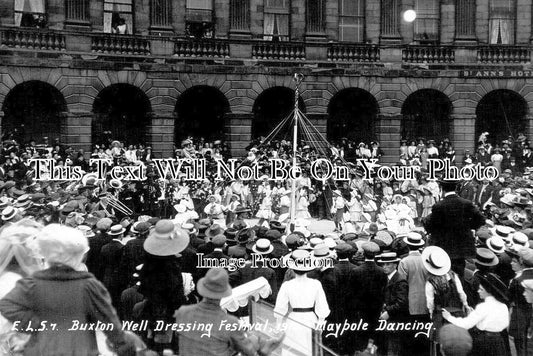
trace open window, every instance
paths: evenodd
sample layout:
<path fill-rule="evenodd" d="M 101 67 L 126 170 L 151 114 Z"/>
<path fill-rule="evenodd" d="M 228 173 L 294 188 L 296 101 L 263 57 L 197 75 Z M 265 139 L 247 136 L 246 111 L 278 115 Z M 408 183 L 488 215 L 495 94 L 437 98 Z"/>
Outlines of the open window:
<path fill-rule="evenodd" d="M 264 40 L 269 41 L 289 41 L 289 29 L 290 7 L 290 0 L 265 0 L 264 17 Z"/>
<path fill-rule="evenodd" d="M 104 32 L 118 34 L 133 34 L 133 7 L 132 0 L 104 0 Z"/>
<path fill-rule="evenodd" d="M 43 28 L 47 28 L 47 17 L 45 9 L 45 0 L 14 0 L 14 22 L 16 26 L 24 27 Z"/>
<path fill-rule="evenodd" d="M 514 44 L 515 40 L 515 0 L 490 0 L 489 23 L 489 44 L 500 44 L 507 45 Z"/>
<path fill-rule="evenodd" d="M 213 4 L 213 0 L 187 0 L 186 7 L 186 35 L 198 38 L 214 38 L 214 23 Z"/>

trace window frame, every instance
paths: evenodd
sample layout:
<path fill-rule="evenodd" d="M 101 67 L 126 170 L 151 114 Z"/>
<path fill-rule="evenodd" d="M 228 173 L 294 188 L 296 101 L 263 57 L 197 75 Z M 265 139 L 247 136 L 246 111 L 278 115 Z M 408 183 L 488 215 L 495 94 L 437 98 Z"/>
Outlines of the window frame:
<path fill-rule="evenodd" d="M 517 0 L 506 0 L 509 2 L 513 2 L 512 7 L 509 12 L 512 17 L 509 19 L 512 24 L 513 28 L 510 32 L 512 39 L 509 44 L 500 44 L 491 42 L 492 32 L 492 20 L 494 19 L 493 12 L 493 8 L 492 3 L 499 0 L 489 0 L 488 7 L 489 5 L 488 24 L 488 39 L 487 43 L 490 45 L 501 46 L 511 46 L 516 45 L 517 25 Z M 499 19 L 505 19 L 504 17 Z"/>
<path fill-rule="evenodd" d="M 275 41 L 286 42 L 290 41 L 291 37 L 291 12 L 292 0 L 280 0 L 287 4 L 286 5 L 285 8 L 281 7 L 269 6 L 268 3 L 269 0 L 265 0 L 263 14 L 263 33 L 262 38 L 266 41 Z M 277 16 L 282 16 L 286 18 L 287 26 L 287 34 L 273 33 L 267 33 L 266 28 L 266 20 L 267 16 L 274 16 L 273 32 L 278 22 Z"/>
<path fill-rule="evenodd" d="M 173 9 L 172 0 L 163 0 L 161 1 L 166 1 L 166 6 L 168 6 L 168 10 L 169 14 L 168 14 L 166 19 L 161 18 L 163 19 L 165 23 L 155 23 L 153 20 L 157 18 L 158 14 L 155 13 L 155 2 L 159 0 L 150 0 L 150 28 L 163 29 L 167 29 L 172 28 L 173 17 L 172 14 Z"/>
<path fill-rule="evenodd" d="M 103 13 L 104 21 L 104 29 L 103 27 L 104 32 L 112 34 L 111 30 L 113 21 L 113 14 L 118 13 L 119 15 L 124 14 L 128 14 L 131 18 L 131 25 L 129 28 L 129 33 L 130 35 L 135 33 L 135 15 L 134 11 L 135 7 L 135 0 L 104 0 L 104 9 Z M 106 10 L 106 4 L 112 4 L 113 8 L 115 6 L 117 1 L 125 2 L 128 1 L 130 2 L 131 10 L 130 12 L 124 11 L 114 11 Z M 110 31 L 106 31 L 106 14 L 111 14 Z M 118 5 L 128 5 L 123 3 L 121 4 Z"/>
<path fill-rule="evenodd" d="M 21 26 L 22 22 L 22 18 L 24 14 L 29 14 L 33 15 L 36 14 L 40 14 L 44 15 L 45 20 L 48 25 L 48 18 L 49 20 L 48 11 L 48 0 L 42 0 L 43 4 L 43 12 L 28 12 L 17 10 L 16 9 L 17 1 L 15 0 L 13 2 L 13 14 L 14 22 L 15 26 L 22 28 L 29 28 L 24 26 Z M 20 21 L 18 25 L 17 24 L 17 14 L 20 14 Z M 24 9 L 24 0 L 22 0 L 22 6 Z"/>
<path fill-rule="evenodd" d="M 338 41 L 345 43 L 365 43 L 367 37 L 366 34 L 366 0 L 339 0 L 338 17 Z M 341 28 L 358 28 L 358 26 L 347 26 L 342 24 L 342 20 L 343 18 L 350 19 L 348 18 L 355 19 L 356 24 L 358 20 L 361 21 L 360 29 L 361 27 L 360 41 L 356 41 L 344 40 L 342 34 L 343 33 Z M 362 6 L 362 12 L 358 15 L 344 15 L 342 10 L 343 8 L 344 1 L 357 1 L 359 5 L 358 8 Z"/>
<path fill-rule="evenodd" d="M 441 0 L 419 0 L 415 0 L 414 5 L 414 9 L 417 14 L 417 16 L 414 22 L 413 35 L 413 39 L 418 42 L 422 44 L 436 44 L 440 42 L 440 34 L 442 17 L 441 8 Z M 420 20 L 425 20 L 428 19 L 432 19 L 436 21 L 436 34 L 435 38 L 422 38 L 423 34 L 418 32 L 418 25 Z M 426 16 L 420 16 L 419 3 L 425 2 L 427 3 L 429 1 L 436 1 L 437 13 L 436 17 Z"/>

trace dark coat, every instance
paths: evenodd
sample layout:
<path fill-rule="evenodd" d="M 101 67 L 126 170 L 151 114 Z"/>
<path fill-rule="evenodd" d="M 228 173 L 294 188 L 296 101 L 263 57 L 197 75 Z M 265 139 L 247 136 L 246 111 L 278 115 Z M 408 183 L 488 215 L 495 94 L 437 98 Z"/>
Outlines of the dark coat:
<path fill-rule="evenodd" d="M 473 203 L 454 194 L 447 196 L 432 207 L 432 212 L 424 222 L 425 227 L 427 232 L 431 234 L 430 244 L 438 246 L 444 249 L 452 259 L 457 258 L 462 258 L 475 257 L 475 240 L 471 230 L 476 230 L 485 223 L 485 218 L 473 204 Z"/>
<path fill-rule="evenodd" d="M 512 311 L 510 319 L 509 334 L 510 335 L 516 338 L 523 338 L 527 333 L 528 328 L 531 324 L 532 314 L 532 306 L 525 299 L 523 295 L 524 289 L 521 284 L 524 279 L 520 276 L 513 279 L 512 280 L 509 287 L 509 296 L 512 306 Z"/>
<path fill-rule="evenodd" d="M 137 272 L 136 267 L 144 262 L 145 252 L 143 246 L 145 239 L 136 238 L 127 242 L 123 249 L 123 254 L 121 264 L 121 271 L 122 279 L 128 282 L 128 286 L 133 285 L 133 274 Z"/>
<path fill-rule="evenodd" d="M 135 351 L 126 354 L 128 348 L 125 342 L 122 326 L 112 305 L 109 294 L 103 285 L 90 273 L 76 271 L 70 267 L 55 265 L 45 270 L 36 272 L 33 276 L 19 280 L 15 288 L 0 301 L 0 314 L 12 322 L 18 321 L 19 330 L 25 330 L 29 322 L 34 329 L 44 326 L 48 329 L 30 334 L 31 338 L 24 350 L 24 355 L 31 356 L 54 355 L 91 356 L 99 354 L 94 331 L 76 331 L 70 330 L 78 320 L 80 326 L 99 322 L 113 325 L 105 328 L 104 332 L 112 343 L 120 346 L 123 350 L 118 354 L 127 355 L 135 355 Z M 52 324 L 57 324 L 54 330 Z"/>
<path fill-rule="evenodd" d="M 384 310 L 388 313 L 390 318 L 389 321 L 401 321 L 406 319 L 409 315 L 408 292 L 408 284 L 406 279 L 400 274 L 397 271 L 390 280 L 389 280 L 385 290 L 385 295 L 384 302 L 385 306 Z"/>
<path fill-rule="evenodd" d="M 388 281 L 387 276 L 383 269 L 374 262 L 372 261 L 365 261 L 363 264 L 355 268 L 352 272 L 350 285 L 351 285 L 354 297 L 353 303 L 358 314 L 363 318 L 369 318 L 376 322 L 382 309 L 384 301 L 384 292 Z"/>
<path fill-rule="evenodd" d="M 341 261 L 334 265 L 335 287 L 337 291 L 334 296 L 335 296 L 333 303 L 328 302 L 331 312 L 328 318 L 331 322 L 343 322 L 346 320 L 355 321 L 355 306 L 353 302 L 353 297 L 354 291 L 350 284 L 351 282 L 350 278 L 352 274 L 357 267 L 348 261 Z"/>
<path fill-rule="evenodd" d="M 103 272 L 102 277 L 102 282 L 106 287 L 111 295 L 114 307 L 118 307 L 120 300 L 120 294 L 127 286 L 127 280 L 123 280 L 121 277 L 122 268 L 121 267 L 124 245 L 119 241 L 113 240 L 102 247 L 100 254 Z"/>

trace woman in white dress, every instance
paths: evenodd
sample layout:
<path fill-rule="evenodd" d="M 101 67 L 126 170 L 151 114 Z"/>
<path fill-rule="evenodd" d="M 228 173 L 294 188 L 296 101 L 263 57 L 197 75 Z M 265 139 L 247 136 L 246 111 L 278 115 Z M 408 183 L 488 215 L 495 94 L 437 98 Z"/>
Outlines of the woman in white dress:
<path fill-rule="evenodd" d="M 295 272 L 295 278 L 283 283 L 278 293 L 274 310 L 275 315 L 279 323 L 285 322 L 287 333 L 282 345 L 282 355 L 312 355 L 312 339 L 313 331 L 330 313 L 330 311 L 321 282 L 315 279 L 308 278 L 306 273 L 314 269 L 310 252 L 303 250 L 294 250 L 289 258 L 289 267 Z M 290 307 L 291 312 L 287 315 Z M 286 315 L 287 320 L 283 320 Z"/>
<path fill-rule="evenodd" d="M 311 218 L 311 216 L 308 210 L 309 202 L 308 198 L 307 189 L 303 188 L 299 190 L 299 197 L 297 194 L 296 209 L 296 219 L 307 219 Z"/>

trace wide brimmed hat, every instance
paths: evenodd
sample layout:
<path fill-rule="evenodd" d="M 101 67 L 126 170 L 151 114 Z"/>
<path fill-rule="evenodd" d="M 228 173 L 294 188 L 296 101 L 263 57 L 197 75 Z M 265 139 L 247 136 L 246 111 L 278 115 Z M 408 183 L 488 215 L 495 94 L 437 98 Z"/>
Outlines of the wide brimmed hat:
<path fill-rule="evenodd" d="M 505 243 L 501 237 L 497 236 L 493 236 L 486 240 L 486 246 L 492 251 L 496 254 L 500 254 L 504 252 L 505 252 Z"/>
<path fill-rule="evenodd" d="M 225 269 L 219 268 L 212 268 L 207 272 L 205 276 L 198 281 L 197 286 L 197 290 L 200 295 L 207 298 L 216 299 L 221 299 L 228 296 L 232 295 L 232 289 L 229 283 L 229 277 L 228 273 Z"/>
<path fill-rule="evenodd" d="M 217 224 L 213 224 L 205 231 L 205 235 L 210 238 L 224 233 L 224 231 L 221 226 Z"/>
<path fill-rule="evenodd" d="M 506 303 L 508 300 L 508 290 L 504 282 L 503 283 L 496 274 L 492 273 L 482 274 L 484 273 L 478 273 L 478 279 L 480 283 L 485 289 L 489 293 L 502 302 Z"/>
<path fill-rule="evenodd" d="M 119 235 L 125 232 L 126 230 L 122 225 L 119 224 L 111 226 L 110 231 L 106 233 L 113 236 L 115 235 Z"/>
<path fill-rule="evenodd" d="M 154 228 L 150 233 L 148 237 L 144 242 L 143 246 L 146 252 L 158 256 L 168 256 L 175 255 L 184 250 L 189 243 L 189 235 L 185 230 L 176 228 L 171 220 L 164 219 L 157 222 Z"/>
<path fill-rule="evenodd" d="M 402 259 L 398 258 L 397 253 L 393 252 L 387 252 L 380 255 L 376 256 L 376 262 L 379 263 L 395 263 L 400 261 Z"/>
<path fill-rule="evenodd" d="M 511 227 L 499 225 L 498 225 L 491 229 L 491 230 L 494 236 L 498 236 L 502 238 L 505 242 L 505 240 L 508 240 L 512 237 L 510 236 L 515 230 L 515 229 Z"/>
<path fill-rule="evenodd" d="M 474 260 L 474 262 L 480 265 L 487 266 L 494 266 L 498 264 L 499 260 L 495 253 L 489 249 L 485 248 L 479 248 L 477 249 L 476 250 L 476 256 Z"/>
<path fill-rule="evenodd" d="M 430 246 L 426 247 L 422 253 L 422 259 L 424 267 L 431 273 L 436 276 L 440 276 L 444 275 L 450 271 L 451 265 L 451 261 L 449 255 L 441 248 L 437 246 Z"/>
<path fill-rule="evenodd" d="M 271 253 L 274 249 L 274 247 L 268 239 L 258 239 L 252 248 L 252 251 L 258 254 L 267 254 Z"/>
<path fill-rule="evenodd" d="M 416 232 L 409 232 L 403 239 L 403 241 L 409 245 L 414 246 L 422 246 L 425 244 L 425 240 L 424 242 L 422 235 Z"/>

